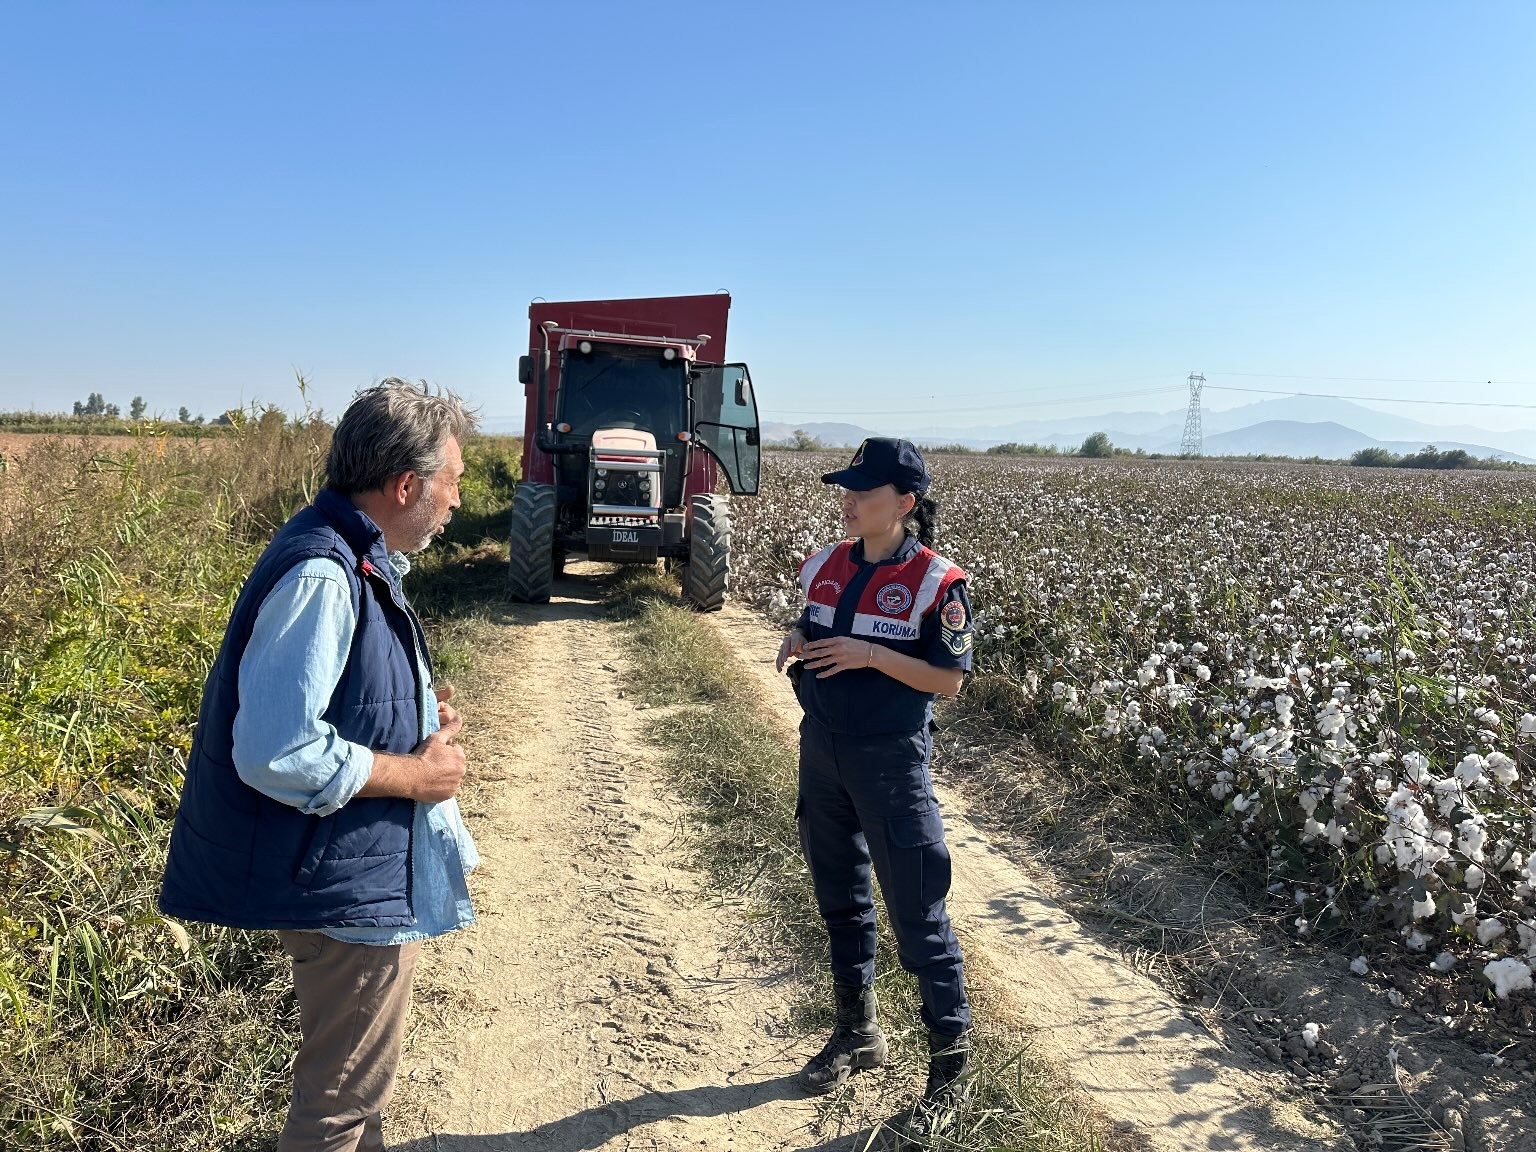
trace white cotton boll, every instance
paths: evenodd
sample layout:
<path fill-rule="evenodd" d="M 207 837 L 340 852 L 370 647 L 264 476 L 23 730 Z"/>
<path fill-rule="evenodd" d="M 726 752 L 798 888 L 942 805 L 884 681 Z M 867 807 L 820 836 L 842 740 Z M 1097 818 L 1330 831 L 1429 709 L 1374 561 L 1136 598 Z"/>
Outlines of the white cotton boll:
<path fill-rule="evenodd" d="M 1536 925 L 1529 921 L 1518 923 L 1517 928 L 1520 949 L 1529 957 L 1536 957 Z"/>
<path fill-rule="evenodd" d="M 1349 966 L 1352 973 L 1358 976 L 1364 976 L 1368 974 L 1369 970 L 1369 965 L 1367 959 L 1363 956 L 1359 956 L 1352 960 Z"/>
<path fill-rule="evenodd" d="M 1247 794 L 1239 793 L 1233 797 L 1232 804 L 1234 811 L 1241 813 L 1246 811 L 1251 807 L 1252 802 Z"/>
<path fill-rule="evenodd" d="M 1486 765 L 1488 769 L 1499 782 L 1507 786 L 1514 784 L 1519 778 L 1518 770 L 1514 760 L 1502 752 L 1494 751 L 1489 753 L 1486 759 Z"/>
<path fill-rule="evenodd" d="M 1416 920 L 1425 918 L 1434 914 L 1436 907 L 1433 897 L 1426 893 L 1425 897 L 1414 901 L 1411 908 L 1412 917 Z"/>
<path fill-rule="evenodd" d="M 1406 773 L 1410 781 L 1420 784 L 1428 782 L 1431 778 L 1428 757 L 1416 751 L 1411 751 L 1404 754 L 1402 758 Z"/>
<path fill-rule="evenodd" d="M 1198 664 L 1195 669 L 1195 674 L 1198 681 L 1205 682 L 1211 681 L 1211 671 L 1209 667 L 1204 664 Z"/>
<path fill-rule="evenodd" d="M 1434 781 L 1432 786 L 1440 812 L 1444 816 L 1449 816 L 1461 799 L 1462 788 L 1460 782 L 1453 777 Z"/>
<path fill-rule="evenodd" d="M 1316 1048 L 1320 1035 L 1320 1026 L 1314 1022 L 1309 1022 L 1304 1025 L 1301 1031 L 1301 1035 L 1304 1045 L 1309 1049 Z"/>
<path fill-rule="evenodd" d="M 1317 795 L 1310 791 L 1302 791 L 1298 796 L 1298 803 L 1306 815 L 1310 818 L 1315 811 L 1319 803 L 1319 799 Z"/>
<path fill-rule="evenodd" d="M 1466 755 L 1455 769 L 1455 777 L 1468 787 L 1475 784 L 1482 776 L 1487 763 L 1483 757 L 1474 753 Z"/>
<path fill-rule="evenodd" d="M 1522 717 L 1519 723 L 1519 734 L 1523 737 L 1536 737 L 1536 714 L 1530 713 L 1526 713 Z"/>
<path fill-rule="evenodd" d="M 1450 952 L 1442 951 L 1432 962 L 1430 966 L 1434 971 L 1442 973 L 1450 971 L 1455 965 L 1456 961 L 1454 956 Z"/>
<path fill-rule="evenodd" d="M 1349 829 L 1347 825 L 1341 826 L 1331 817 L 1323 832 L 1333 848 L 1340 848 L 1348 834 Z"/>
<path fill-rule="evenodd" d="M 1474 863 L 1481 863 L 1484 859 L 1484 844 L 1486 837 L 1486 830 L 1480 818 L 1474 817 L 1461 821 L 1458 827 L 1458 850 Z"/>
<path fill-rule="evenodd" d="M 1533 986 L 1531 967 L 1524 961 L 1514 958 L 1502 958 L 1491 962 L 1484 967 L 1483 973 L 1493 986 L 1496 994 L 1501 999 L 1507 999 L 1511 992 L 1529 989 Z"/>
<path fill-rule="evenodd" d="M 1476 918 L 1477 910 L 1475 901 L 1466 901 L 1458 908 L 1453 908 L 1450 912 L 1451 920 L 1459 927 L 1463 927 L 1468 923 Z"/>
<path fill-rule="evenodd" d="M 1432 936 L 1417 929 L 1411 929 L 1404 928 L 1405 945 L 1412 952 L 1424 952 L 1433 938 Z"/>
<path fill-rule="evenodd" d="M 1478 923 L 1475 934 L 1479 942 L 1486 946 L 1506 934 L 1506 926 L 1495 917 L 1488 917 Z"/>
<path fill-rule="evenodd" d="M 1483 884 L 1486 878 L 1484 870 L 1476 864 L 1470 864 L 1464 872 L 1464 883 L 1467 888 L 1473 890 L 1479 889 Z"/>

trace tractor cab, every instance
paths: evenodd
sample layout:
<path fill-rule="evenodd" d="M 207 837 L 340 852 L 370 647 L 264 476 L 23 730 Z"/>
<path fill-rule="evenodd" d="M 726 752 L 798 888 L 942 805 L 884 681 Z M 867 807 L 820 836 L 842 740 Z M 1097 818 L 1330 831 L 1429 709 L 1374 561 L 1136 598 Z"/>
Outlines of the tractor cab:
<path fill-rule="evenodd" d="M 534 317 L 535 350 L 520 363 L 520 376 L 529 393 L 531 422 L 520 495 L 527 506 L 514 506 L 513 593 L 517 599 L 547 599 L 549 582 L 570 553 L 583 552 L 596 561 L 651 562 L 664 557 L 683 563 L 685 591 L 705 609 L 724 602 L 730 530 L 729 497 L 715 491 L 719 479 L 735 495 L 757 494 L 761 451 L 756 401 L 747 365 L 711 363 L 700 358 L 712 334 L 682 337 L 642 323 L 589 327 Z M 702 301 L 718 313 L 722 348 L 724 317 L 717 297 L 671 298 L 680 302 Z M 663 298 L 656 301 L 607 303 L 670 304 Z"/>

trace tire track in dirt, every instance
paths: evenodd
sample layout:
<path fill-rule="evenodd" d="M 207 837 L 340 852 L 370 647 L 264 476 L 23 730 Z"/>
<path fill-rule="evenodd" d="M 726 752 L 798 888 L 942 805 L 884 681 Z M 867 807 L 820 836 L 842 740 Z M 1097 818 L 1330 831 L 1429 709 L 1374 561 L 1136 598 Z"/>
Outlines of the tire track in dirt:
<path fill-rule="evenodd" d="M 1043 893 L 1038 885 L 967 820 L 963 803 L 951 790 L 938 787 L 955 866 L 949 905 L 966 951 L 968 981 L 987 990 L 991 1005 L 1003 1007 L 1046 1057 L 1079 1087 L 1123 1131 L 1139 1133 L 1151 1148 L 1177 1152 L 1228 1148 L 1237 1152 L 1341 1152 L 1354 1146 L 1343 1130 L 1281 1076 L 1235 1054 L 1194 1020 L 1154 981 L 1126 965 Z M 709 619 L 748 673 L 761 685 L 764 703 L 792 735 L 801 715 L 787 678 L 774 671 L 773 660 L 781 634 L 746 609 L 731 605 Z"/>
<path fill-rule="evenodd" d="M 519 608 L 478 649 L 475 689 L 462 695 L 472 786 L 462 799 L 484 861 L 471 881 L 481 924 L 429 946 L 418 972 L 417 1016 L 387 1129 L 394 1152 L 450 1152 L 710 1149 L 740 1152 L 852 1152 L 856 1138 L 817 1135 L 814 1107 L 792 1084 L 806 1041 L 787 1039 L 785 998 L 772 987 L 786 972 L 733 953 L 729 910 L 712 904 L 674 841 L 682 806 L 668 797 L 639 730 L 645 716 L 620 694 L 626 679 L 617 626 L 602 616 L 600 583 L 586 565 L 575 565 L 547 606 Z"/>

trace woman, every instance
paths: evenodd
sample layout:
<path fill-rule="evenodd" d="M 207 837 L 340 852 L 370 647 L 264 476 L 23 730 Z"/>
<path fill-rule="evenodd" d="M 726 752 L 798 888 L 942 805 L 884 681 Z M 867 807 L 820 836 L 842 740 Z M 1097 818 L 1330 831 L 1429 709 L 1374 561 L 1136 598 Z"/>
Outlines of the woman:
<path fill-rule="evenodd" d="M 806 716 L 802 720 L 797 815 L 801 840 L 829 937 L 837 1005 L 836 1026 L 824 1049 L 800 1072 L 800 1085 L 813 1094 L 829 1093 L 857 1070 L 878 1067 L 886 1057 L 886 1042 L 878 1026 L 873 985 L 876 937 L 871 871 L 879 878 L 903 967 L 918 978 L 930 1050 L 928 1086 L 914 1117 L 931 1127 L 961 1103 L 969 1057 L 971 1016 L 963 982 L 961 954 L 943 902 L 950 886 L 950 859 L 929 769 L 932 699 L 958 694 L 971 663 L 972 621 L 963 571 L 931 550 L 937 506 L 925 496 L 931 480 L 919 451 L 906 440 L 871 438 L 860 447 L 848 468 L 823 476 L 824 483 L 840 485 L 847 539 L 810 556 L 799 569 L 807 608 L 779 648 L 778 667 L 799 658 L 789 669 Z"/>

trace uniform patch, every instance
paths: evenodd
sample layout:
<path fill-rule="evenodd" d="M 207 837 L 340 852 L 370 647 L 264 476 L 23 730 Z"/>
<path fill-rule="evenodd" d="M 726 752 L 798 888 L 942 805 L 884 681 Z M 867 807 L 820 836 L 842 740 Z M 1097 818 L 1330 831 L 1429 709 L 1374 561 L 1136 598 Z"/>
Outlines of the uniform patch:
<path fill-rule="evenodd" d="M 812 588 L 812 593 L 824 587 L 830 587 L 835 595 L 839 595 L 843 592 L 843 587 L 841 583 L 834 579 L 828 578 L 824 578 L 815 582 Z"/>
<path fill-rule="evenodd" d="M 888 615 L 899 615 L 905 613 L 911 606 L 913 597 L 910 589 L 901 583 L 889 583 L 879 589 L 876 595 L 876 603 L 880 611 Z"/>
<path fill-rule="evenodd" d="M 957 599 L 945 604 L 941 612 L 941 623 L 946 630 L 958 631 L 966 627 L 967 621 L 967 615 L 964 603 Z"/>
<path fill-rule="evenodd" d="M 851 460 L 851 467 L 856 467 L 863 463 L 867 441 L 862 441 Z"/>
<path fill-rule="evenodd" d="M 971 649 L 974 642 L 973 634 L 969 631 L 959 632 L 948 629 L 942 629 L 940 636 L 942 642 L 949 651 L 956 656 L 961 656 Z"/>

